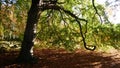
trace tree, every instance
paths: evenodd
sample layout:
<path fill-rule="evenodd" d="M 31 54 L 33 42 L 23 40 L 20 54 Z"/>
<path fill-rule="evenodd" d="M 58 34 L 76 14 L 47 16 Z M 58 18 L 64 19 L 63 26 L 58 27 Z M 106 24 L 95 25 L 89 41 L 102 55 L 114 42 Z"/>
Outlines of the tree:
<path fill-rule="evenodd" d="M 85 41 L 85 37 L 82 31 L 83 31 L 82 28 L 82 26 L 80 22 L 82 21 L 87 23 L 87 20 L 80 18 L 79 18 L 75 15 L 69 11 L 64 9 L 64 8 L 57 5 L 56 4 L 60 2 L 58 2 L 55 0 L 56 1 L 52 1 L 48 0 L 50 1 L 44 0 L 32 0 L 32 4 L 30 9 L 28 13 L 28 17 L 25 31 L 24 36 L 24 38 L 22 44 L 20 53 L 18 57 L 18 62 L 30 62 L 34 63 L 36 59 L 36 58 L 33 57 L 33 50 L 34 40 L 36 32 L 36 26 L 41 12 L 45 10 L 51 9 L 59 11 L 62 11 L 72 17 L 74 20 L 75 21 L 78 23 L 80 30 L 80 32 L 84 46 L 86 49 L 91 50 L 95 50 L 96 46 L 90 46 L 93 48 L 88 48 L 86 43 Z"/>
<path fill-rule="evenodd" d="M 23 40 L 20 53 L 17 60 L 19 61 L 17 62 L 30 62 L 35 63 L 33 62 L 37 59 L 33 57 L 33 53 L 32 51 L 34 43 L 34 39 L 36 35 L 36 26 L 37 22 L 41 22 L 37 25 L 41 27 L 37 33 L 37 39 L 42 40 L 42 43 L 46 42 L 45 43 L 45 45 L 49 46 L 53 45 L 55 46 L 57 45 L 62 46 L 67 49 L 70 50 L 75 49 L 73 48 L 77 45 L 82 46 L 80 45 L 84 45 L 85 48 L 89 50 L 94 50 L 95 48 L 96 47 L 92 45 L 95 45 L 98 47 L 99 45 L 103 45 L 103 42 L 107 43 L 104 45 L 108 44 L 108 42 L 112 43 L 112 45 L 116 43 L 116 44 L 118 48 L 119 43 L 117 42 L 120 40 L 119 37 L 120 34 L 119 29 L 114 29 L 115 30 L 113 33 L 113 28 L 110 26 L 108 26 L 112 29 L 108 30 L 109 28 L 106 25 L 107 24 L 102 24 L 103 20 L 102 21 L 103 17 L 105 21 L 103 22 L 108 22 L 109 24 L 107 17 L 105 19 L 104 15 L 105 16 L 104 8 L 100 5 L 96 4 L 94 4 L 94 0 L 90 1 L 92 0 L 56 0 L 44 0 L 44 2 L 40 2 L 43 0 L 32 0 L 32 4 L 30 9 L 28 13 L 28 17 L 25 32 L 23 32 L 24 30 L 17 30 L 20 29 L 24 29 L 23 27 L 25 23 L 27 15 L 27 10 L 28 10 L 31 3 L 30 0 L 18 0 L 15 4 L 11 6 L 11 2 L 10 2 L 10 6 L 8 0 L 3 0 L 1 1 L 6 1 L 6 3 L 4 3 L 4 9 L 1 10 L 1 6 L 0 9 L 0 15 L 1 13 L 0 22 L 0 29 L 1 27 L 0 33 L 5 41 L 7 39 L 4 39 L 3 35 L 8 37 L 10 36 L 6 36 L 10 33 L 8 32 L 7 31 L 14 31 L 14 30 L 15 29 L 10 29 L 9 25 L 16 25 L 17 31 L 15 31 L 17 34 L 17 37 L 21 40 L 19 41 Z M 0 0 L 0 6 L 2 5 L 3 5 Z M 12 16 L 8 14 L 12 12 Z M 23 37 L 23 33 L 24 33 L 24 39 L 21 37 Z M 106 26 L 105 28 L 101 24 L 104 25 Z M 61 22 L 62 23 L 62 27 L 58 27 L 61 26 Z M 103 29 L 104 28 L 104 30 L 107 29 L 104 32 Z M 10 1 L 13 1 L 14 0 L 10 0 Z M 87 45 L 90 44 L 90 46 Z M 74 11 L 73 9 L 74 6 Z M 9 13 L 7 12 L 10 11 Z M 40 20 L 38 21 L 39 18 Z M 5 27 L 7 26 L 8 28 Z M 107 41 L 102 41 L 105 40 Z M 47 41 L 47 45 L 46 43 Z"/>
<path fill-rule="evenodd" d="M 39 3 L 39 0 L 32 0 L 32 4 L 30 9 L 28 13 L 28 17 L 25 31 L 24 36 L 23 42 L 22 43 L 21 50 L 17 60 L 19 62 L 31 62 L 29 63 L 33 62 L 32 63 L 37 59 L 33 57 L 33 50 L 32 52 L 33 48 L 32 48 L 34 44 L 33 42 L 35 37 L 35 32 L 36 32 L 35 28 L 38 21 L 38 19 L 40 14 L 39 11 L 40 13 L 39 9 L 39 5 L 38 7 Z"/>

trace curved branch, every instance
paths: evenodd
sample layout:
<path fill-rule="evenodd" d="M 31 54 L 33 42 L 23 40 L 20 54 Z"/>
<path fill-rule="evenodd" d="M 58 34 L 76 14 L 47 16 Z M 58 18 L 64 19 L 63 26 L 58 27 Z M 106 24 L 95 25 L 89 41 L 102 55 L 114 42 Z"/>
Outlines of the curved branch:
<path fill-rule="evenodd" d="M 76 19 L 76 20 L 79 25 L 80 29 L 80 33 L 82 37 L 83 41 L 84 47 L 89 50 L 93 50 L 92 51 L 96 49 L 96 46 L 92 46 L 93 48 L 94 49 L 88 48 L 86 43 L 85 38 L 82 31 L 82 27 L 79 21 Z"/>

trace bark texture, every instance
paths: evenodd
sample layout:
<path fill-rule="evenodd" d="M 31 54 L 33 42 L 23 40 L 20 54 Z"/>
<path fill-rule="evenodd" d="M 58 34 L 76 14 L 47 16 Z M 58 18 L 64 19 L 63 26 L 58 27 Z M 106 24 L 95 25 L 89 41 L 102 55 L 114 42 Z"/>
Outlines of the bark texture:
<path fill-rule="evenodd" d="M 30 9 L 28 13 L 28 17 L 26 27 L 24 34 L 24 38 L 22 44 L 20 53 L 18 57 L 18 61 L 21 62 L 30 62 L 28 61 L 32 62 L 31 61 L 33 62 L 35 58 L 33 56 L 33 48 L 34 42 L 33 41 L 35 37 L 36 31 L 36 25 L 38 21 L 40 15 L 39 8 L 39 0 L 32 0 L 32 4 Z"/>

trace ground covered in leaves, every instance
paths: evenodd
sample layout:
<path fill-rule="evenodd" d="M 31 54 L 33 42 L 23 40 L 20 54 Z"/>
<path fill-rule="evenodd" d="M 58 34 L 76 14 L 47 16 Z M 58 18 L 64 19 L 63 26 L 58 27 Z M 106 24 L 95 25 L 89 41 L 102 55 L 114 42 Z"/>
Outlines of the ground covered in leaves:
<path fill-rule="evenodd" d="M 96 52 L 94 51 L 90 52 L 92 51 L 78 50 L 74 52 L 68 52 L 63 49 L 45 49 L 37 50 L 37 48 L 34 52 L 35 56 L 39 57 L 39 59 L 38 63 L 34 64 L 27 64 L 29 63 L 19 64 L 15 63 L 15 60 L 18 55 L 18 52 L 14 51 L 6 53 L 1 53 L 0 56 L 0 68 L 120 68 L 120 56 L 119 51 L 115 52 L 114 51 L 110 53 Z"/>

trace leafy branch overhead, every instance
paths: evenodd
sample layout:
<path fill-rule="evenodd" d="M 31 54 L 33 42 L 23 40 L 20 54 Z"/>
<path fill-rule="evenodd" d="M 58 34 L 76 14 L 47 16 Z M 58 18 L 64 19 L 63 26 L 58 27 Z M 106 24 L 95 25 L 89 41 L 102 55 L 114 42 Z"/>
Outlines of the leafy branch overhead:
<path fill-rule="evenodd" d="M 74 18 L 75 21 L 78 23 L 79 26 L 80 34 L 81 34 L 82 40 L 85 48 L 89 50 L 95 50 L 96 49 L 96 46 L 91 46 L 90 48 L 87 45 L 86 41 L 85 41 L 85 33 L 83 33 L 82 26 L 80 22 L 82 21 L 85 22 L 87 24 L 89 22 L 86 19 L 80 18 L 74 14 L 70 11 L 63 8 L 63 7 L 56 4 L 64 4 L 64 3 L 59 3 L 56 0 L 55 1 L 43 1 L 42 5 L 41 2 L 38 7 L 39 7 L 39 9 L 40 11 L 48 10 L 48 9 L 56 10 L 60 12 L 63 11 L 65 13 L 71 16 L 72 18 Z M 100 16 L 99 13 L 97 12 L 97 10 L 94 4 L 94 2 L 93 2 L 93 6 L 96 12 Z M 87 28 L 86 28 L 86 32 L 87 32 Z M 61 16 L 62 16 L 62 13 Z M 87 25 L 86 26 L 87 27 Z M 94 1 L 94 0 L 93 1 Z M 100 17 L 101 18 L 101 17 Z"/>

